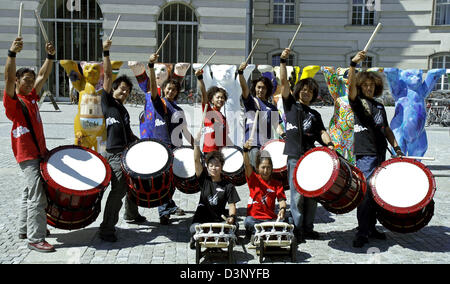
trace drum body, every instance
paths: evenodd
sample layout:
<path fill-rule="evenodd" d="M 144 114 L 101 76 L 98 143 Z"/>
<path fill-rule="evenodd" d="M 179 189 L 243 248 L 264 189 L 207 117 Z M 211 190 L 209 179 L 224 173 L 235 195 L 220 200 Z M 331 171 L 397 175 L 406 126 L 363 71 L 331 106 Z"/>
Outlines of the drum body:
<path fill-rule="evenodd" d="M 382 225 L 392 231 L 402 233 L 416 232 L 428 224 L 432 217 L 434 212 L 434 201 L 432 200 L 436 189 L 436 184 L 433 176 L 430 170 L 424 165 L 416 160 L 405 158 L 395 158 L 384 162 L 375 170 L 370 180 L 370 184 L 377 209 L 377 218 Z"/>
<path fill-rule="evenodd" d="M 43 178 L 47 196 L 48 204 L 46 209 L 47 217 L 47 223 L 52 226 L 57 228 L 70 230 L 83 228 L 95 221 L 101 210 L 101 201 L 103 194 L 111 179 L 111 168 L 105 159 L 95 151 L 81 146 L 68 145 L 58 147 L 50 151 L 48 155 L 41 164 L 41 173 Z"/>
<path fill-rule="evenodd" d="M 198 179 L 195 172 L 194 149 L 190 146 L 181 146 L 173 150 L 174 159 L 173 164 L 173 179 L 175 187 L 182 192 L 188 194 L 193 194 L 199 192 L 200 190 Z"/>
<path fill-rule="evenodd" d="M 265 246 L 275 246 L 277 247 L 290 246 L 294 237 L 293 231 L 295 226 L 284 222 L 262 222 L 264 223 L 254 224 L 255 230 L 255 243 L 260 243 L 261 239 Z"/>
<path fill-rule="evenodd" d="M 234 244 L 236 239 L 235 231 L 237 226 L 224 223 L 204 223 L 195 226 L 196 233 L 194 234 L 193 238 L 200 243 L 201 246 L 206 247 L 227 247 L 231 244 Z"/>
<path fill-rule="evenodd" d="M 333 213 L 338 214 L 348 213 L 357 207 L 363 199 L 367 189 L 366 180 L 363 174 L 360 170 L 349 163 L 342 157 L 337 155 L 337 153 L 325 147 L 318 147 L 309 150 L 300 158 L 296 165 L 294 172 L 294 184 L 298 192 L 306 197 L 315 198 L 321 203 L 324 208 Z"/>
<path fill-rule="evenodd" d="M 241 148 L 237 146 L 226 146 L 221 148 L 220 152 L 224 155 L 225 161 L 224 165 L 222 169 L 222 173 L 224 177 L 224 179 L 236 186 L 240 186 L 245 184 L 246 182 L 244 165 L 243 152 Z"/>
<path fill-rule="evenodd" d="M 122 155 L 122 170 L 125 174 L 128 186 L 128 190 L 127 194 L 128 198 L 139 206 L 150 208 L 159 206 L 168 202 L 171 198 L 174 192 L 172 167 L 173 159 L 173 154 L 168 146 L 156 139 L 147 138 L 136 141 L 129 145 Z"/>
<path fill-rule="evenodd" d="M 267 151 L 269 153 L 272 160 L 273 168 L 273 172 L 272 177 L 279 181 L 283 183 L 284 190 L 288 190 L 289 188 L 287 165 L 288 156 L 283 154 L 285 146 L 284 140 L 280 139 L 275 139 L 269 141 L 262 146 L 261 150 Z"/>

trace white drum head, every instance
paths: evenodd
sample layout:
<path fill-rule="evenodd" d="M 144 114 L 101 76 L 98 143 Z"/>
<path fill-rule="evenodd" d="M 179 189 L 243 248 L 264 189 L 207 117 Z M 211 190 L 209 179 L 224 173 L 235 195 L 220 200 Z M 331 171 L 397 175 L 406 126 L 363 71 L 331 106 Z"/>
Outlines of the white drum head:
<path fill-rule="evenodd" d="M 235 148 L 231 147 L 225 147 L 221 148 L 221 151 L 224 156 L 225 160 L 224 166 L 223 166 L 222 170 L 229 173 L 233 173 L 238 171 L 243 165 L 244 161 L 242 152 Z"/>
<path fill-rule="evenodd" d="M 296 174 L 295 172 L 297 183 L 303 190 L 311 192 L 318 190 L 325 186 L 332 176 L 334 170 L 332 157 L 327 152 L 323 151 L 314 151 L 303 157 L 304 158 L 298 166 Z"/>
<path fill-rule="evenodd" d="M 386 165 L 381 169 L 371 182 L 375 187 L 376 192 L 383 201 L 395 207 L 404 208 L 414 206 L 418 204 L 427 197 L 430 186 L 428 178 L 425 172 L 418 166 L 414 164 L 406 162 L 397 162 Z"/>
<path fill-rule="evenodd" d="M 106 175 L 106 168 L 102 160 L 95 155 L 83 149 L 71 148 L 66 148 L 55 152 L 49 157 L 46 165 L 49 176 L 54 182 L 66 188 L 77 191 L 81 191 L 93 189 L 104 182 Z"/>
<path fill-rule="evenodd" d="M 180 148 L 174 150 L 173 173 L 175 175 L 178 177 L 183 178 L 189 178 L 194 176 L 195 174 L 194 150 L 190 148 Z"/>
<path fill-rule="evenodd" d="M 152 141 L 143 141 L 133 145 L 126 153 L 125 161 L 128 168 L 135 173 L 144 175 L 151 174 L 155 173 L 163 169 L 167 162 L 169 158 L 169 154 L 166 148 L 162 144 Z"/>
<path fill-rule="evenodd" d="M 287 166 L 287 162 L 288 156 L 283 154 L 285 146 L 285 142 L 277 140 L 269 143 L 264 146 L 263 150 L 268 151 L 271 157 L 273 165 L 273 170 L 281 169 Z"/>

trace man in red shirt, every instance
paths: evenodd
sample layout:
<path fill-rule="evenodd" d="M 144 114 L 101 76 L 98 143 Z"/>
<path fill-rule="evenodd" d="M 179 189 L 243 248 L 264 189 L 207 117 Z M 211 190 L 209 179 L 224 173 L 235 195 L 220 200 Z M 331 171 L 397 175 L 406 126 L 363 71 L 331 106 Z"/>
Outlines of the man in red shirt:
<path fill-rule="evenodd" d="M 23 239 L 28 238 L 28 248 L 41 252 L 54 252 L 54 247 L 46 242 L 45 238 L 48 233 L 45 208 L 48 206 L 40 172 L 40 161 L 47 153 L 43 127 L 38 107 L 39 95 L 52 70 L 56 50 L 52 43 L 46 43 L 47 58 L 37 76 L 32 69 L 22 68 L 16 71 L 16 54 L 22 50 L 23 46 L 22 37 L 17 37 L 9 48 L 5 68 L 5 87 L 3 99 L 6 115 L 13 123 L 11 134 L 11 143 L 13 152 L 26 180 L 26 187 L 22 194 L 22 201 L 19 219 L 19 238 Z M 29 124 L 24 113 L 24 107 L 27 111 Z"/>

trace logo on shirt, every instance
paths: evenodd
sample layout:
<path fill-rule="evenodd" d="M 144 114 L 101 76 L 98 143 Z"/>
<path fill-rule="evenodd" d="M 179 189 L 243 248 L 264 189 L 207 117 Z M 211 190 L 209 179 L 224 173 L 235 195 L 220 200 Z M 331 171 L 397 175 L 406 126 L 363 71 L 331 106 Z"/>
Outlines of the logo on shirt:
<path fill-rule="evenodd" d="M 112 117 L 110 117 L 106 119 L 106 126 L 108 126 L 112 125 L 116 123 L 120 124 L 120 122 L 114 118 Z"/>
<path fill-rule="evenodd" d="M 362 132 L 368 130 L 368 129 L 358 124 L 355 124 L 354 128 L 354 132 L 357 133 Z"/>
<path fill-rule="evenodd" d="M 296 126 L 295 126 L 289 122 L 287 122 L 286 127 L 286 131 L 297 129 L 299 128 Z"/>
<path fill-rule="evenodd" d="M 13 137 L 17 139 L 18 138 L 23 135 L 30 132 L 30 130 L 25 127 L 19 126 L 16 129 L 12 130 L 13 136 Z"/>
<path fill-rule="evenodd" d="M 165 125 L 165 122 L 159 119 L 156 119 L 155 124 L 156 127 Z"/>
<path fill-rule="evenodd" d="M 210 205 L 214 206 L 218 204 L 218 195 L 217 193 L 213 196 L 208 197 L 208 201 Z"/>

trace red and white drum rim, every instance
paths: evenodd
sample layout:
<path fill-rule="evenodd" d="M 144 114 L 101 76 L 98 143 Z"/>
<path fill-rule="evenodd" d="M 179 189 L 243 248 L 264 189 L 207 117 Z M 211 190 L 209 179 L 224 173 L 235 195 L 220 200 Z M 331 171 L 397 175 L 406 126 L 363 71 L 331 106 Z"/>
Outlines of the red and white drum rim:
<path fill-rule="evenodd" d="M 40 167 L 42 176 L 47 185 L 52 188 L 68 194 L 72 194 L 80 196 L 95 194 L 105 189 L 108 185 L 111 179 L 111 169 L 106 159 L 96 152 L 88 148 L 80 146 L 72 145 L 67 145 L 63 146 L 60 146 L 51 150 L 46 157 L 41 163 Z M 70 188 L 66 185 L 64 185 L 52 178 L 52 173 L 54 177 L 54 171 L 58 170 L 58 166 L 53 164 L 52 159 L 56 153 L 60 152 L 61 154 L 66 150 L 71 150 L 75 153 L 78 151 L 83 151 L 87 152 L 89 156 L 95 159 L 100 159 L 91 166 L 98 167 L 99 162 L 104 166 L 104 174 L 102 169 L 101 176 L 104 176 L 103 180 L 97 181 L 97 185 L 92 187 L 88 189 L 80 189 Z M 92 169 L 86 168 L 81 169 L 86 172 L 92 171 Z"/>
<path fill-rule="evenodd" d="M 340 166 L 338 155 L 333 151 L 325 147 L 316 147 L 306 152 L 298 161 L 295 167 L 293 179 L 295 188 L 302 194 L 307 197 L 318 197 L 330 189 L 333 185 L 338 177 Z M 302 178 L 301 182 L 297 177 L 300 171 L 303 171 L 306 178 Z M 322 163 L 318 164 L 315 162 L 320 160 Z"/>
<path fill-rule="evenodd" d="M 435 180 L 432 173 L 425 165 L 418 161 L 413 159 L 393 158 L 382 163 L 374 172 L 370 180 L 370 184 L 374 199 L 378 205 L 387 210 L 395 213 L 406 214 L 418 211 L 424 208 L 433 198 L 436 188 Z M 395 193 L 402 197 L 396 198 L 395 202 L 392 200 L 387 200 L 390 193 Z M 407 168 L 408 172 L 403 169 L 399 167 Z M 402 181 L 405 184 L 399 185 Z M 385 181 L 383 179 L 390 179 Z"/>
<path fill-rule="evenodd" d="M 283 155 L 284 147 L 280 149 L 279 153 L 274 153 L 270 150 L 267 150 L 267 148 L 271 148 L 271 146 L 277 143 L 281 143 L 285 144 L 285 141 L 281 139 L 272 139 L 274 140 L 267 141 L 261 148 L 261 150 L 264 150 L 268 151 L 271 155 L 273 166 L 274 164 L 273 171 L 274 173 L 278 173 L 282 172 L 287 171 L 287 155 Z M 283 160 L 281 162 L 282 166 L 281 167 L 277 166 L 279 164 L 279 160 Z M 278 156 L 277 157 L 273 157 L 272 153 Z M 281 158 L 277 155 L 280 155 L 281 153 Z"/>

